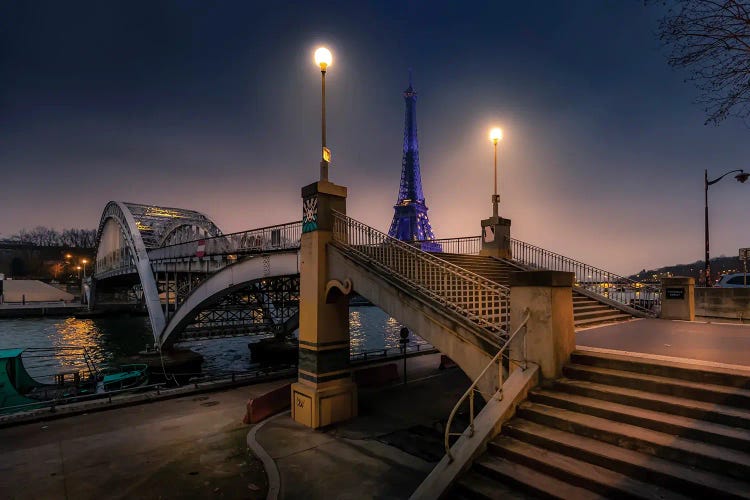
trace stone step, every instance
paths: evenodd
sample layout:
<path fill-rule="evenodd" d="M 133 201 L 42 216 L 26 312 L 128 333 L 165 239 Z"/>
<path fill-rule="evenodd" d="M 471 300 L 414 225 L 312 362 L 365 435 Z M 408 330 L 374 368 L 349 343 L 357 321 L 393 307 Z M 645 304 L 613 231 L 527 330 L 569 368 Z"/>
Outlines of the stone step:
<path fill-rule="evenodd" d="M 644 481 L 661 485 L 675 491 L 694 497 L 712 497 L 726 499 L 750 499 L 750 483 L 688 466 L 654 456 L 557 429 L 519 418 L 515 418 L 503 426 L 503 434 L 544 448 L 613 470 Z"/>
<path fill-rule="evenodd" d="M 737 368 L 721 367 L 704 367 L 672 360 L 648 359 L 620 354 L 601 352 L 576 350 L 572 353 L 571 362 L 576 364 L 596 366 L 603 368 L 636 372 L 718 385 L 722 385 L 746 389 L 750 389 L 750 369 L 745 370 Z"/>
<path fill-rule="evenodd" d="M 471 470 L 464 474 L 450 493 L 447 498 L 459 500 L 460 499 L 507 500 L 532 500 L 538 498 L 515 488 L 506 485 L 499 481 Z"/>
<path fill-rule="evenodd" d="M 593 303 L 584 305 L 573 304 L 573 310 L 577 312 L 579 311 L 583 312 L 590 311 L 607 311 L 612 309 L 612 307 L 607 305 L 600 302 L 590 301 Z"/>
<path fill-rule="evenodd" d="M 687 497 L 660 487 L 631 478 L 621 473 L 584 461 L 521 441 L 508 436 L 499 436 L 487 445 L 489 453 L 523 465 L 537 471 L 579 487 L 585 488 L 608 498 L 623 498 L 660 500 L 683 499 Z"/>
<path fill-rule="evenodd" d="M 624 321 L 632 319 L 632 316 L 618 311 L 613 309 L 613 312 L 605 317 L 598 317 L 578 320 L 574 318 L 574 323 L 576 327 L 585 326 L 589 326 L 600 323 L 611 322 L 615 322 Z"/>
<path fill-rule="evenodd" d="M 750 410 L 744 410 L 733 407 L 673 396 L 580 380 L 574 380 L 563 378 L 555 381 L 552 387 L 555 390 L 622 404 L 636 406 L 646 409 L 707 421 L 737 428 L 750 429 Z"/>
<path fill-rule="evenodd" d="M 518 415 L 522 418 L 582 436 L 593 438 L 629 449 L 656 456 L 706 470 L 729 475 L 736 478 L 746 478 L 750 473 L 750 454 L 727 448 L 654 431 L 637 426 L 613 421 L 589 415 L 535 403 L 525 402 L 518 407 Z"/>
<path fill-rule="evenodd" d="M 530 392 L 529 400 L 533 402 L 586 414 L 610 420 L 629 424 L 697 441 L 701 441 L 742 451 L 750 450 L 750 430 L 731 427 L 702 420 L 685 417 L 577 395 L 541 389 L 537 389 Z"/>
<path fill-rule="evenodd" d="M 584 488 L 578 487 L 519 464 L 496 456 L 485 454 L 474 462 L 473 469 L 477 472 L 505 484 L 510 484 L 527 492 L 547 498 L 586 500 L 601 499 L 605 497 Z"/>
<path fill-rule="evenodd" d="M 709 384 L 666 377 L 578 364 L 568 364 L 563 367 L 563 374 L 570 379 L 585 380 L 592 382 L 652 392 L 739 408 L 745 410 L 750 409 L 750 391 L 722 385 Z"/>
<path fill-rule="evenodd" d="M 609 308 L 604 308 L 603 310 L 583 311 L 579 311 L 574 308 L 574 313 L 575 321 L 580 321 L 588 319 L 592 319 L 597 318 L 606 320 L 607 318 L 623 316 L 630 317 L 618 310 L 613 309 Z"/>

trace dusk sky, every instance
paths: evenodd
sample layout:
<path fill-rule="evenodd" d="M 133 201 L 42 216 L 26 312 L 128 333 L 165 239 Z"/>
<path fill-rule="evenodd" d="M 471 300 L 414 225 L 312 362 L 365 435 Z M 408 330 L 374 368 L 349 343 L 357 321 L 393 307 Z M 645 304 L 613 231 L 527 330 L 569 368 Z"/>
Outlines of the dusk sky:
<path fill-rule="evenodd" d="M 301 219 L 300 187 L 318 179 L 320 74 L 311 57 L 316 46 L 327 45 L 335 57 L 327 76 L 328 142 L 333 154 L 330 180 L 349 187 L 348 215 L 387 231 L 397 196 L 401 165 L 405 87 L 412 67 L 417 104 L 422 179 L 432 226 L 438 238 L 479 234 L 479 220 L 491 215 L 492 146 L 487 136 L 490 126 L 502 126 L 505 136 L 500 146 L 501 215 L 512 219 L 512 236 L 617 273 L 631 274 L 646 268 L 703 259 L 703 170 L 713 177 L 735 168 L 750 169 L 750 127 L 735 118 L 710 127 L 685 72 L 672 70 L 655 33 L 661 10 L 637 0 L 502 2 L 413 1 L 269 2 L 235 1 L 7 1 L 0 3 L 0 238 L 33 226 L 96 228 L 104 205 L 111 199 L 202 210 L 226 233 Z M 737 254 L 737 248 L 750 246 L 750 183 L 741 186 L 730 177 L 709 188 L 712 256 Z"/>

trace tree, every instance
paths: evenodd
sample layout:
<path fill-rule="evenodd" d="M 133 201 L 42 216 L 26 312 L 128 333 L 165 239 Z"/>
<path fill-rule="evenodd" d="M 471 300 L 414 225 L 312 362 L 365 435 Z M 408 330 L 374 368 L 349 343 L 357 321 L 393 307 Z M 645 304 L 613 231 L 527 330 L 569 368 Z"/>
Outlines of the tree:
<path fill-rule="evenodd" d="M 658 31 L 660 40 L 670 49 L 669 62 L 672 67 L 689 69 L 693 73 L 687 80 L 695 82 L 699 92 L 698 103 L 702 104 L 708 116 L 706 123 L 718 124 L 730 115 L 746 119 L 750 116 L 750 0 L 672 0 L 665 16 L 660 20 Z"/>

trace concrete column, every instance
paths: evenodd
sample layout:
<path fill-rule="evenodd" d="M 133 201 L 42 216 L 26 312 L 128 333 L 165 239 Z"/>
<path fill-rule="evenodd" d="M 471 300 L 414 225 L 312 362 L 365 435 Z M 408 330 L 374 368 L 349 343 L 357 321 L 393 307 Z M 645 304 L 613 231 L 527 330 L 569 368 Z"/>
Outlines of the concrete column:
<path fill-rule="evenodd" d="M 572 352 L 575 348 L 575 335 L 573 319 L 572 287 L 574 280 L 574 273 L 555 271 L 531 271 L 527 272 L 512 272 L 510 276 L 511 298 L 511 332 L 515 331 L 524 319 L 528 307 L 530 318 L 527 324 L 525 336 L 527 361 L 539 365 L 542 379 L 555 379 L 561 377 L 563 365 L 568 361 Z M 523 359 L 523 337 L 517 336 L 511 347 L 511 359 L 518 360 Z"/>
<path fill-rule="evenodd" d="M 502 258 L 511 258 L 510 239 L 510 232 L 511 220 L 493 216 L 487 219 L 481 221 L 482 235 L 482 247 L 479 255 L 487 255 Z"/>
<path fill-rule="evenodd" d="M 292 385 L 292 416 L 295 421 L 313 428 L 317 428 L 349 419 L 357 415 L 357 397 L 356 386 L 352 380 L 349 362 L 349 326 L 348 295 L 333 294 L 329 299 L 326 295 L 326 285 L 330 275 L 326 248 L 333 235 L 333 210 L 345 214 L 347 189 L 324 180 L 302 188 L 303 208 L 303 233 L 301 239 L 300 262 L 299 358 L 298 381 Z"/>
<path fill-rule="evenodd" d="M 695 279 L 688 277 L 670 277 L 661 279 L 661 312 L 660 317 L 664 319 L 671 319 L 693 321 L 695 317 Z"/>

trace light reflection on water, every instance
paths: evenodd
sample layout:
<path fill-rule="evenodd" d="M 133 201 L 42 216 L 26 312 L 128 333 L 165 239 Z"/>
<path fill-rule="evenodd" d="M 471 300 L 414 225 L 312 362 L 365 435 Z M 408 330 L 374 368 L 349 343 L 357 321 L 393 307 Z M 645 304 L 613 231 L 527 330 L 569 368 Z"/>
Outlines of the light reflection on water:
<path fill-rule="evenodd" d="M 148 317 L 122 317 L 88 319 L 62 318 L 33 318 L 0 320 L 0 348 L 55 347 L 72 346 L 87 350 L 92 360 L 98 365 L 105 365 L 123 357 L 133 355 L 153 343 Z M 350 344 L 352 353 L 398 347 L 401 325 L 379 308 L 358 306 L 350 308 Z M 252 368 L 247 344 L 257 339 L 257 335 L 211 340 L 198 340 L 180 343 L 181 347 L 193 349 L 205 357 L 204 371 L 242 371 Z M 75 366 L 81 369 L 84 365 L 81 360 L 74 363 L 71 359 L 59 357 L 43 364 L 29 359 L 25 364 L 33 376 Z M 419 340 L 412 333 L 410 340 Z"/>

